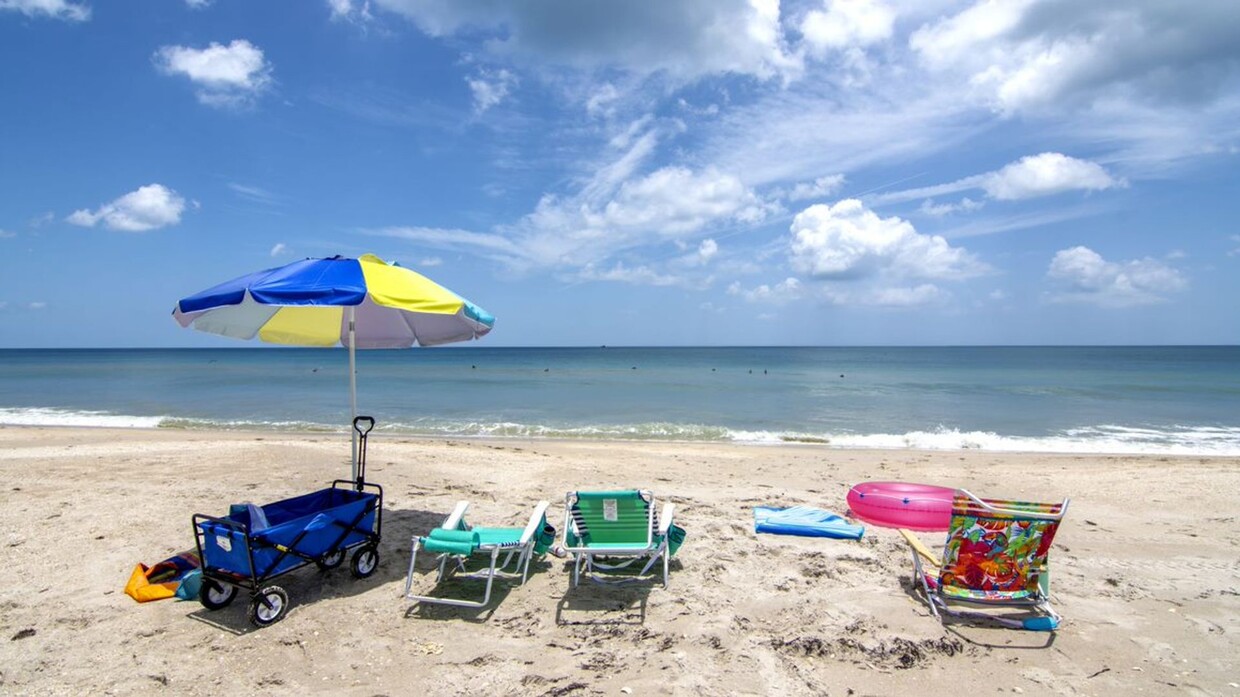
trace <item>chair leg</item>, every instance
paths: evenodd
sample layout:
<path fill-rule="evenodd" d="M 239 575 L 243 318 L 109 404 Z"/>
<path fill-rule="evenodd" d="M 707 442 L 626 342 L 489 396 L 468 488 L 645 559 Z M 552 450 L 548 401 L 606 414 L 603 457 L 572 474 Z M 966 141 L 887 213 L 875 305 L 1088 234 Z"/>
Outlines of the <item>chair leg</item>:
<path fill-rule="evenodd" d="M 524 547 L 518 560 L 518 565 L 520 566 L 522 573 L 521 584 L 524 585 L 528 576 L 528 569 L 533 553 L 533 543 L 531 542 Z"/>
<path fill-rule="evenodd" d="M 408 571 L 404 594 L 408 595 L 411 589 L 415 568 L 416 558 L 420 545 L 420 539 L 414 536 L 411 558 Z"/>
<path fill-rule="evenodd" d="M 485 606 L 489 601 L 491 595 L 493 583 L 497 570 L 496 566 L 499 550 L 500 549 L 496 548 L 492 550 L 489 573 L 487 577 L 487 582 L 484 597 L 479 606 Z"/>
<path fill-rule="evenodd" d="M 486 585 L 482 601 L 474 601 L 440 597 L 412 595 L 409 590 L 407 582 L 406 598 L 421 603 L 441 604 L 460 607 L 477 608 L 485 607 L 489 602 L 492 593 L 494 578 L 500 574 L 497 568 L 499 548 L 491 550 L 490 566 L 486 573 Z M 445 554 L 440 568 L 445 566 L 449 555 Z M 470 576 L 476 578 L 481 576 Z"/>

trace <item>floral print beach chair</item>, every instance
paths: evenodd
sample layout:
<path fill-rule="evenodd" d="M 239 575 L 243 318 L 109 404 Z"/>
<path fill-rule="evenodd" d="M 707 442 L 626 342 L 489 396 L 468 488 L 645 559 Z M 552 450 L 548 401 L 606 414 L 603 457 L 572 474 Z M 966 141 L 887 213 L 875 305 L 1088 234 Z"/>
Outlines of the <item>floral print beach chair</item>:
<path fill-rule="evenodd" d="M 941 613 L 963 618 L 990 620 L 1009 627 L 1040 631 L 1052 631 L 1057 628 L 1060 618 L 1049 603 L 1048 551 L 1069 503 L 1068 499 L 1055 504 L 982 499 L 963 489 L 956 492 L 947 540 L 941 561 L 908 530 L 900 531 L 912 548 L 916 579 L 922 586 L 932 613 L 941 618 Z M 960 610 L 952 606 L 960 603 L 982 606 L 1022 608 L 1033 615 L 1017 619 L 996 614 Z M 935 574 L 927 566 L 938 570 Z"/>

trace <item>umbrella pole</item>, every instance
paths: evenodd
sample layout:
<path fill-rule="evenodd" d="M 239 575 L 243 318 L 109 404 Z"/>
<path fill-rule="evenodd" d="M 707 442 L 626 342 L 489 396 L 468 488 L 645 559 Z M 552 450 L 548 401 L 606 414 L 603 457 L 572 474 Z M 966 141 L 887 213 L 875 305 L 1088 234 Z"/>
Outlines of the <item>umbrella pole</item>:
<path fill-rule="evenodd" d="M 351 411 L 350 419 L 351 445 L 351 467 L 352 479 L 356 482 L 358 478 L 358 433 L 353 424 L 357 414 L 355 351 L 355 306 L 348 306 L 348 342 L 349 364 L 350 403 Z"/>

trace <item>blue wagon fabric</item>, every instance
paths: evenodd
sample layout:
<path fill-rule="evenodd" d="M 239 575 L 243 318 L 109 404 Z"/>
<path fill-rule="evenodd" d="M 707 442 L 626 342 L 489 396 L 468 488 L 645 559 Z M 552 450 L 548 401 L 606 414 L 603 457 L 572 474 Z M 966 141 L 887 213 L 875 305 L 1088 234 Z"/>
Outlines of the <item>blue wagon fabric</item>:
<path fill-rule="evenodd" d="M 277 546 L 291 548 L 304 555 L 318 557 L 333 550 L 358 544 L 368 539 L 367 533 L 373 533 L 378 508 L 376 494 L 336 488 L 329 488 L 260 507 L 262 516 L 266 518 L 267 528 L 250 532 L 248 541 L 244 531 L 208 521 L 202 521 L 204 567 L 251 577 L 264 577 L 283 572 L 306 563 L 305 559 L 293 554 L 284 555 Z M 248 506 L 239 506 L 227 518 L 251 529 L 251 514 Z M 337 542 L 343 532 L 368 507 L 372 508 L 342 541 Z M 247 546 L 252 550 L 256 568 L 251 569 Z M 305 536 L 297 540 L 304 530 Z"/>

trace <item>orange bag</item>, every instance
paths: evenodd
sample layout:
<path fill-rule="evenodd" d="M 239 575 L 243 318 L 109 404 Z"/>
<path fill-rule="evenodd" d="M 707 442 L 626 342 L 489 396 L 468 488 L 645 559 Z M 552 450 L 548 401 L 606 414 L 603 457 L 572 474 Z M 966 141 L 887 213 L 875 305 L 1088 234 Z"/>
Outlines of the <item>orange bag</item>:
<path fill-rule="evenodd" d="M 125 593 L 140 603 L 174 597 L 181 578 L 185 573 L 201 565 L 195 552 L 184 552 L 150 567 L 140 563 L 135 567 L 125 587 Z"/>

